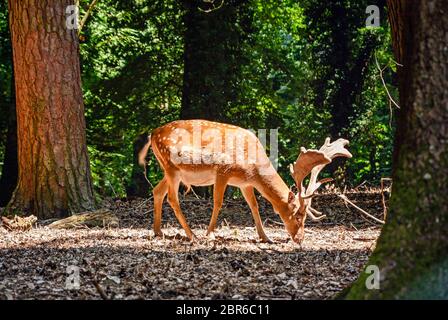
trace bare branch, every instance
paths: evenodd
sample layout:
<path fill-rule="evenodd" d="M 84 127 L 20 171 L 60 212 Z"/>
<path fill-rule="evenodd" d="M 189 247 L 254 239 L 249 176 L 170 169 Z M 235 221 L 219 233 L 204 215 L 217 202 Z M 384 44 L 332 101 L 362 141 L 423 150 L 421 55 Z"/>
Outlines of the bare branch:
<path fill-rule="evenodd" d="M 374 220 L 379 223 L 384 224 L 385 224 L 385 222 L 375 217 L 359 207 L 352 202 L 343 194 L 340 194 L 337 196 L 344 200 L 344 202 L 349 204 L 351 205 L 362 213 L 366 216 Z"/>
<path fill-rule="evenodd" d="M 208 9 L 206 10 L 199 7 L 198 8 L 199 11 L 206 13 L 209 13 L 218 10 L 224 5 L 225 1 L 226 0 L 221 0 L 221 3 L 217 6 L 215 6 L 215 0 L 203 0 L 204 3 L 208 3 L 213 5 L 214 6 L 210 9 Z"/>
<path fill-rule="evenodd" d="M 98 0 L 93 0 L 91 4 L 89 6 L 86 13 L 85 14 L 80 23 L 78 30 L 78 36 L 81 34 L 82 30 L 86 23 Z"/>
<path fill-rule="evenodd" d="M 97 291 L 103 300 L 108 300 L 110 299 L 100 284 L 97 280 L 92 280 L 92 282 Z"/>
<path fill-rule="evenodd" d="M 377 68 L 378 69 L 380 73 L 379 73 L 383 86 L 384 87 L 389 99 L 390 118 L 389 125 L 391 128 L 392 114 L 393 116 L 392 105 L 391 106 L 392 102 L 399 110 L 400 108 L 400 107 L 395 101 L 392 97 L 388 89 L 385 81 L 383 75 L 383 71 L 388 67 L 381 68 L 377 59 L 376 52 L 375 54 L 375 61 Z M 401 66 L 403 65 L 401 65 L 394 61 L 396 64 Z"/>

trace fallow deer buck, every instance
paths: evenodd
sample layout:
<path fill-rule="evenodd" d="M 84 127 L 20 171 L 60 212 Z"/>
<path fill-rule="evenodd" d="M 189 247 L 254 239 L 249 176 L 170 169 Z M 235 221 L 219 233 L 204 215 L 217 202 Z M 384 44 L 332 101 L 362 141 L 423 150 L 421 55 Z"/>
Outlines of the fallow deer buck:
<path fill-rule="evenodd" d="M 153 190 L 154 202 L 154 231 L 156 236 L 162 236 L 161 225 L 162 205 L 164 198 L 168 193 L 168 201 L 188 238 L 193 241 L 194 236 L 180 208 L 178 196 L 178 190 L 181 182 L 188 187 L 214 185 L 213 194 L 214 206 L 207 233 L 208 237 L 213 233 L 222 204 L 225 190 L 227 185 L 239 187 L 251 210 L 259 237 L 265 242 L 272 242 L 265 234 L 259 212 L 254 187 L 271 203 L 275 211 L 280 217 L 293 241 L 299 243 L 303 240 L 305 219 L 307 215 L 316 221 L 326 217 L 311 207 L 311 199 L 317 189 L 330 179 L 317 180 L 319 172 L 336 157 L 352 157 L 350 153 L 345 147 L 349 141 L 340 138 L 332 143 L 328 137 L 320 150 L 307 150 L 302 147 L 299 156 L 290 169 L 298 190 L 297 195 L 292 192 L 275 170 L 266 154 L 260 141 L 252 132 L 236 126 L 203 120 L 182 120 L 172 122 L 156 129 L 148 136 L 148 140 L 139 154 L 139 164 L 146 168 L 145 158 L 151 146 L 160 165 L 164 171 L 164 177 Z M 303 180 L 311 173 L 308 187 L 303 187 Z"/>

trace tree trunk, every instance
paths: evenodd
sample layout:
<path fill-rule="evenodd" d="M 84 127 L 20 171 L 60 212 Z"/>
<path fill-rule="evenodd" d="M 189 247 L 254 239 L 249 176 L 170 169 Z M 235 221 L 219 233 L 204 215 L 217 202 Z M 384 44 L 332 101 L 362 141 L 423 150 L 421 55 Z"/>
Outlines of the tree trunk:
<path fill-rule="evenodd" d="M 79 45 L 75 30 L 69 30 L 66 25 L 66 8 L 74 1 L 64 0 L 45 2 L 38 0 L 9 0 L 9 17 L 13 51 L 15 78 L 18 139 L 18 160 L 19 172 L 18 185 L 8 206 L 9 211 L 15 209 L 33 214 L 42 219 L 68 216 L 69 214 L 94 209 L 95 203 L 86 144 L 84 109 L 81 86 L 79 56 Z"/>
<path fill-rule="evenodd" d="M 185 26 L 184 45 L 184 73 L 181 114 L 181 119 L 192 119 L 199 118 L 217 121 L 229 121 L 226 112 L 232 102 L 236 102 L 238 98 L 238 78 L 240 74 L 239 70 L 242 56 L 241 39 L 242 35 L 237 26 L 238 22 L 238 12 L 241 1 L 232 0 L 224 2 L 220 8 L 216 9 L 205 7 L 206 3 L 198 0 L 184 1 L 185 7 L 184 22 Z M 204 10 L 213 10 L 205 13 Z"/>
<path fill-rule="evenodd" d="M 412 1 L 404 0 L 389 0 L 388 5 L 396 59 L 404 66 L 399 68 L 400 109 L 397 116 L 397 127 L 395 141 L 393 169 L 393 188 L 387 222 L 379 239 L 376 248 L 367 265 L 378 265 L 380 272 L 380 290 L 367 290 L 365 285 L 368 274 L 363 272 L 347 294 L 346 298 L 384 298 L 388 299 L 411 298 L 448 299 L 448 213 L 448 155 L 447 151 L 448 131 L 448 50 L 446 50 L 446 40 L 448 36 L 448 7 L 445 0 Z"/>

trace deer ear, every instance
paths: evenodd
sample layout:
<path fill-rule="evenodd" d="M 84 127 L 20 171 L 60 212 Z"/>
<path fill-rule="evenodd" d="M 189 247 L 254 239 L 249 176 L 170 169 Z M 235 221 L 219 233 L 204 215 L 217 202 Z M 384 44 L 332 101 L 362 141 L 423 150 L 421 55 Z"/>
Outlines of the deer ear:
<path fill-rule="evenodd" d="M 288 198 L 288 203 L 289 203 L 293 202 L 295 198 L 295 194 L 291 191 L 289 191 Z"/>

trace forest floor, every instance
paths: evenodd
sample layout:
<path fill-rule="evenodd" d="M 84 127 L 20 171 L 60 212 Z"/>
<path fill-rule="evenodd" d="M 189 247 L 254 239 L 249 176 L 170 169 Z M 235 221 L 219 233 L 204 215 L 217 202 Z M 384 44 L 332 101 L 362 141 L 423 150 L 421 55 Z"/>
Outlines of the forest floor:
<path fill-rule="evenodd" d="M 99 229 L 54 230 L 40 224 L 28 231 L 8 231 L 0 226 L 0 299 L 250 299 L 330 299 L 356 279 L 366 263 L 380 233 L 381 225 L 365 217 L 357 210 L 348 206 L 334 193 L 327 193 L 316 196 L 313 207 L 327 214 L 327 218 L 318 222 L 307 221 L 304 241 L 300 247 L 290 240 L 279 218 L 268 203 L 259 198 L 261 213 L 267 235 L 273 240 L 274 244 L 259 243 L 249 207 L 243 200 L 226 200 L 219 217 L 215 241 L 207 241 L 204 234 L 211 215 L 212 202 L 190 196 L 182 197 L 181 204 L 188 221 L 199 240 L 192 245 L 183 238 L 184 234 L 165 200 L 163 222 L 164 239 L 153 237 L 153 232 L 149 228 L 152 224 L 152 201 L 140 199 L 130 201 L 110 200 L 104 203 L 120 218 L 120 227 L 112 229 Z M 382 197 L 379 190 L 367 190 L 346 193 L 347 197 L 359 206 L 378 218 L 383 219 Z"/>

